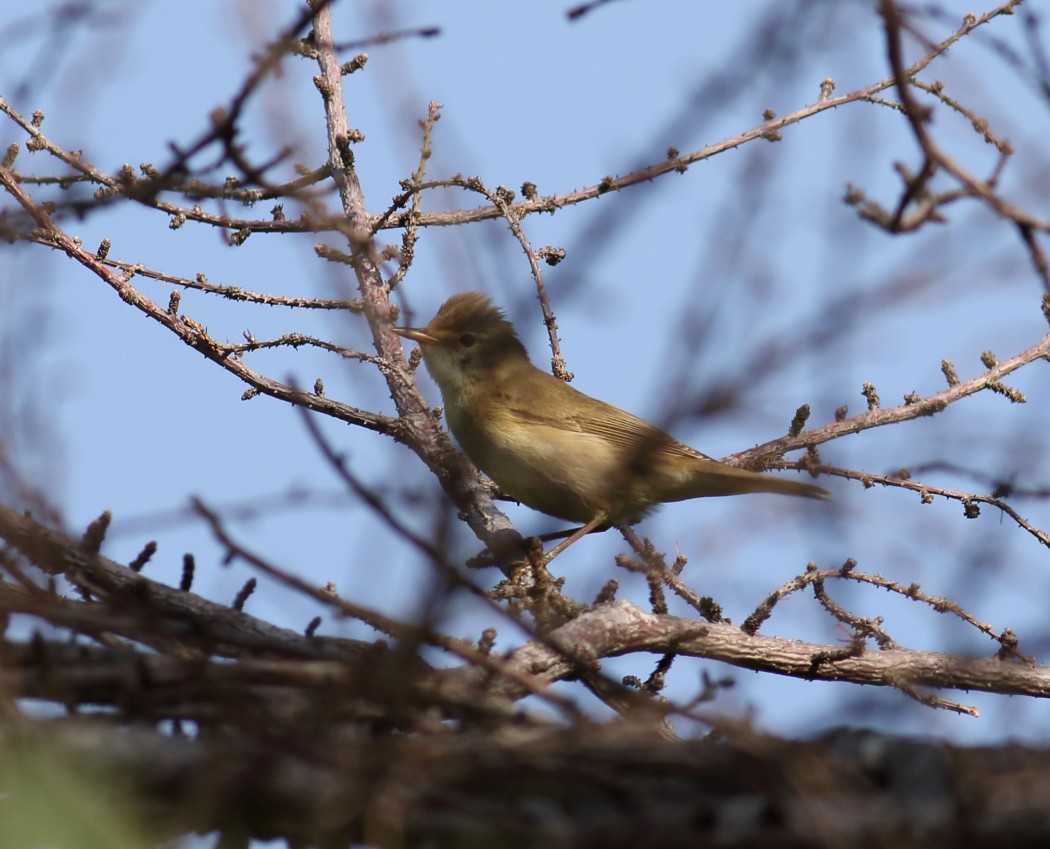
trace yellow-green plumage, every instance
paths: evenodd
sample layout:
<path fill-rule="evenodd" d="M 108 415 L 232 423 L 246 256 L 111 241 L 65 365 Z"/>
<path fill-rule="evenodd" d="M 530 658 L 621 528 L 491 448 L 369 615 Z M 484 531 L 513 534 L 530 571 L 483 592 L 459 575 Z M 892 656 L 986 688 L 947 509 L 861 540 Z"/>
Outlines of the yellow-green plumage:
<path fill-rule="evenodd" d="M 546 514 L 577 522 L 588 522 L 600 515 L 610 524 L 639 517 L 661 503 L 703 497 L 766 492 L 814 498 L 826 498 L 826 490 L 814 485 L 751 472 L 720 463 L 675 440 L 660 429 L 624 411 L 586 395 L 532 365 L 511 324 L 486 296 L 471 292 L 451 296 L 425 328 L 396 331 L 420 343 L 425 365 L 442 392 L 447 424 L 469 458 L 510 497 Z"/>

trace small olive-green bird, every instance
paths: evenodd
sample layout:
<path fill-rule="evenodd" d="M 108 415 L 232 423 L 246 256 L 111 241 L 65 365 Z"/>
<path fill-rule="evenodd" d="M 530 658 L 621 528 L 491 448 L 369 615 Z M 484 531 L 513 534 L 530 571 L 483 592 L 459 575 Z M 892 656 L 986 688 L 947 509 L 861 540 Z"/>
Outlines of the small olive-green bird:
<path fill-rule="evenodd" d="M 820 499 L 828 494 L 816 485 L 763 475 L 723 464 L 681 443 L 658 428 L 618 408 L 591 397 L 532 365 L 510 321 L 481 293 L 467 292 L 450 297 L 425 328 L 395 328 L 395 332 L 420 344 L 423 361 L 442 393 L 447 424 L 469 458 L 509 497 L 544 513 L 592 527 L 636 520 L 660 504 L 694 498 L 768 492 Z"/>

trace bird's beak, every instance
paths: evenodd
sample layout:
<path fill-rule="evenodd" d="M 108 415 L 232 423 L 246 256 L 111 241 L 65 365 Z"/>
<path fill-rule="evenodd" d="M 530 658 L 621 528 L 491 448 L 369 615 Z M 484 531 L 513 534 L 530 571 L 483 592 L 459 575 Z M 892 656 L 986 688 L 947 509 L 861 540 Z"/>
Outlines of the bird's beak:
<path fill-rule="evenodd" d="M 400 336 L 413 340 L 422 345 L 433 345 L 438 344 L 438 340 L 434 337 L 426 333 L 424 329 L 418 328 L 411 328 L 393 327 L 393 332 Z"/>

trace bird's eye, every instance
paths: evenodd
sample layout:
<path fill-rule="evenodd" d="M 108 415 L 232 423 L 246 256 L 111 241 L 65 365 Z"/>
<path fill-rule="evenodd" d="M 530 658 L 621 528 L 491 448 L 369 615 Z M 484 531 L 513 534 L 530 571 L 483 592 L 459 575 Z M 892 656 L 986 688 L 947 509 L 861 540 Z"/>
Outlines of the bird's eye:
<path fill-rule="evenodd" d="M 471 333 L 464 333 L 460 338 L 460 344 L 464 347 L 471 347 L 475 344 L 477 340 L 475 335 Z"/>

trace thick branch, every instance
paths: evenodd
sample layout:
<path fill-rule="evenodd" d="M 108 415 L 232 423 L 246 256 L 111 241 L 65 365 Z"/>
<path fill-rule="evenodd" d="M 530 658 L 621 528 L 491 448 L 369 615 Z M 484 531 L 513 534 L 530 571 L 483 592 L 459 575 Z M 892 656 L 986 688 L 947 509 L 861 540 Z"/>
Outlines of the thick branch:
<path fill-rule="evenodd" d="M 842 657 L 844 646 L 810 643 L 743 633 L 738 627 L 721 623 L 704 623 L 672 616 L 647 613 L 628 602 L 622 601 L 598 606 L 548 635 L 546 640 L 564 651 L 560 652 L 544 644 L 530 643 L 512 652 L 508 663 L 551 681 L 570 675 L 576 665 L 568 657 L 595 659 L 641 651 L 679 654 L 720 661 L 744 668 L 808 680 L 841 681 L 879 686 L 902 687 L 919 686 L 1034 696 L 1041 698 L 1050 697 L 1050 667 L 995 659 L 968 658 L 938 653 L 901 649 L 866 651 L 856 656 Z"/>

